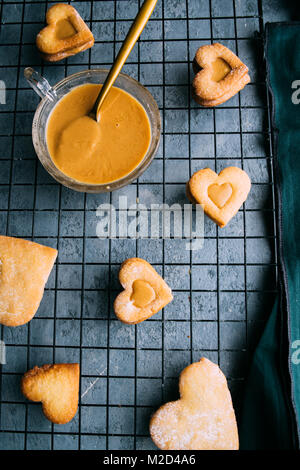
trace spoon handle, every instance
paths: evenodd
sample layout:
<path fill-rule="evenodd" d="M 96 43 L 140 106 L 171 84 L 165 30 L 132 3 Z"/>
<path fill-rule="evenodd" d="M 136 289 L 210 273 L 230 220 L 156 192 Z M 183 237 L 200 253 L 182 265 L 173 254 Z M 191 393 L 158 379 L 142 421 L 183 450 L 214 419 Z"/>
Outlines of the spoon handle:
<path fill-rule="evenodd" d="M 100 115 L 100 109 L 110 89 L 113 85 L 123 66 L 143 30 L 155 7 L 157 0 L 145 0 L 128 33 L 123 44 L 111 69 L 103 85 L 96 101 L 90 114 L 95 114 L 97 122 L 99 121 Z"/>

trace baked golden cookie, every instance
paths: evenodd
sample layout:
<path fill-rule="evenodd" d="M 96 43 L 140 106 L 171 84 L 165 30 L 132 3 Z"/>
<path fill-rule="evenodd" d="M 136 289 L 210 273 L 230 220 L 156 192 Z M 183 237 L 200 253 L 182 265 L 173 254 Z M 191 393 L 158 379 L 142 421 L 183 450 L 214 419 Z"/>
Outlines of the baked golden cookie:
<path fill-rule="evenodd" d="M 238 211 L 241 206 L 247 198 L 249 192 L 251 187 L 251 182 L 249 177 L 246 172 L 236 167 L 227 167 L 218 174 L 209 168 L 202 169 L 194 173 L 187 184 L 187 195 L 191 202 L 202 205 L 204 212 L 209 217 L 222 228 L 223 228 Z"/>
<path fill-rule="evenodd" d="M 46 18 L 47 26 L 38 33 L 36 41 L 37 46 L 41 53 L 43 58 L 51 62 L 61 60 L 93 46 L 94 42 L 94 38 L 92 33 L 88 27 L 74 7 L 67 4 L 60 3 L 54 5 L 47 11 Z"/>
<path fill-rule="evenodd" d="M 7 326 L 15 326 L 22 325 L 30 321 L 35 314 L 38 308 L 44 293 L 44 288 L 57 256 L 57 250 L 26 240 L 4 236 L 0 236 L 0 323 Z"/>
<path fill-rule="evenodd" d="M 121 284 L 124 289 L 116 298 L 114 304 L 114 310 L 117 317 L 123 322 L 129 324 L 134 324 L 142 322 L 159 311 L 173 299 L 172 292 L 168 285 L 150 264 L 145 260 L 138 258 L 130 258 L 123 262 L 119 274 L 119 279 Z"/>
<path fill-rule="evenodd" d="M 27 399 L 37 402 L 42 402 L 43 411 L 47 419 L 56 424 L 65 424 L 72 420 L 77 411 L 79 394 L 79 372 L 80 374 L 79 364 L 64 364 L 44 365 L 40 367 L 35 366 L 33 369 L 26 372 L 22 378 L 21 385 L 22 392 Z"/>
<path fill-rule="evenodd" d="M 49 62 L 54 62 L 58 61 L 63 60 L 63 59 L 76 54 L 85 50 L 92 47 L 94 43 L 94 40 L 91 40 L 91 41 L 69 51 L 63 51 L 59 53 L 55 54 L 43 54 L 43 59 L 48 61 Z"/>
<path fill-rule="evenodd" d="M 241 90 L 246 84 L 250 82 L 250 78 L 248 74 L 248 68 L 231 50 L 219 43 L 202 46 L 197 51 L 193 63 L 194 71 L 196 75 L 193 81 L 193 96 L 196 102 L 203 106 L 208 107 L 216 106 L 225 102 Z"/>
<path fill-rule="evenodd" d="M 239 446 L 238 431 L 230 393 L 227 384 L 226 378 L 217 365 L 203 357 L 199 362 L 192 364 L 183 370 L 180 376 L 179 383 L 180 399 L 166 404 L 159 408 L 152 417 L 150 423 L 150 432 L 152 439 L 158 448 L 164 450 L 237 450 Z"/>

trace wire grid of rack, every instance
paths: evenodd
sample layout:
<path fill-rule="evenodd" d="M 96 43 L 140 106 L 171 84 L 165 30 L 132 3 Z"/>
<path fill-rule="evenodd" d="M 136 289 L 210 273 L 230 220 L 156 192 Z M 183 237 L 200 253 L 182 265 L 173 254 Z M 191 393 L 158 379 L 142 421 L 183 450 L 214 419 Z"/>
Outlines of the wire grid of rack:
<path fill-rule="evenodd" d="M 140 0 L 72 2 L 93 31 L 96 41 L 92 49 L 56 64 L 48 64 L 40 60 L 34 43 L 36 34 L 44 25 L 45 12 L 52 3 L 45 1 L 3 1 L 1 5 L 0 58 L 0 78 L 6 84 L 6 104 L 0 105 L 0 230 L 2 234 L 27 238 L 59 249 L 59 256 L 48 283 L 42 303 L 34 319 L 27 325 L 15 328 L 1 327 L 1 338 L 6 346 L 6 363 L 1 366 L 1 417 L 0 449 L 154 449 L 148 430 L 150 414 L 161 404 L 178 396 L 178 375 L 186 365 L 205 356 L 218 363 L 227 376 L 238 416 L 243 386 L 253 348 L 260 333 L 276 292 L 276 238 L 269 100 L 265 81 L 262 38 L 263 24 L 262 1 L 214 0 L 159 1 L 153 15 L 123 70 L 149 88 L 160 106 L 163 127 L 160 150 L 151 166 L 137 182 L 113 194 L 97 195 L 75 193 L 61 186 L 49 177 L 36 158 L 31 142 L 31 122 L 38 100 L 23 78 L 23 67 L 33 66 L 53 84 L 65 76 L 84 69 L 109 67 L 138 9 Z M 153 202 L 186 203 L 185 183 L 195 170 L 208 166 L 218 171 L 229 165 L 236 165 L 249 172 L 253 185 L 247 202 L 226 228 L 220 230 L 206 217 L 204 248 L 196 252 L 184 250 L 185 240 L 99 240 L 96 236 L 96 207 L 103 202 L 117 203 L 119 195 L 127 195 L 129 204 L 138 201 L 149 206 Z M 216 109 L 199 108 L 191 99 L 190 86 L 193 75 L 191 64 L 196 48 L 216 40 L 236 51 L 249 67 L 252 81 L 240 94 Z M 113 314 L 112 303 L 120 288 L 117 278 L 120 263 L 131 255 L 146 258 L 162 274 L 174 291 L 174 300 L 162 311 L 139 326 L 122 325 Z M 53 425 L 43 417 L 40 404 L 27 402 L 21 394 L 19 384 L 21 375 L 31 367 L 47 363 L 76 361 L 81 363 L 80 410 L 68 425 Z"/>

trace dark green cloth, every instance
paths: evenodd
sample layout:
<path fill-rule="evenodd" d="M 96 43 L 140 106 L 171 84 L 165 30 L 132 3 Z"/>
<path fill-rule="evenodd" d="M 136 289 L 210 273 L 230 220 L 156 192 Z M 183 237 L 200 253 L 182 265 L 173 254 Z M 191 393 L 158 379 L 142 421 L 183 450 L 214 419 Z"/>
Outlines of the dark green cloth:
<path fill-rule="evenodd" d="M 300 104 L 293 103 L 292 96 L 297 103 L 296 80 L 300 80 L 300 22 L 266 24 L 265 54 L 267 65 L 269 87 L 272 95 L 273 117 L 273 126 L 275 138 L 275 167 L 279 248 L 279 295 L 255 353 L 246 387 L 240 431 L 241 449 L 292 449 L 299 448 L 300 397 L 300 362 L 300 322 Z"/>

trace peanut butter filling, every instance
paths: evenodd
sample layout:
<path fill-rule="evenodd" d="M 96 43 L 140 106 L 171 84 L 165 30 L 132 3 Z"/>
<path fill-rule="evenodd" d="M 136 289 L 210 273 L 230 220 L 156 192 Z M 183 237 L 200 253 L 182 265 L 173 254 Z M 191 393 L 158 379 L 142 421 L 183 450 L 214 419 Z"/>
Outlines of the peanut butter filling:
<path fill-rule="evenodd" d="M 77 33 L 76 29 L 73 26 L 70 21 L 66 19 L 61 19 L 63 20 L 58 21 L 56 25 L 56 37 L 61 40 L 64 39 L 71 37 Z"/>
<path fill-rule="evenodd" d="M 133 283 L 132 288 L 133 290 L 130 299 L 134 304 L 136 307 L 141 308 L 145 307 L 154 300 L 156 296 L 154 290 L 148 282 L 141 280 L 135 280 Z"/>
<path fill-rule="evenodd" d="M 227 62 L 221 58 L 217 58 L 212 64 L 212 71 L 213 69 L 212 76 L 212 80 L 218 82 L 225 78 L 231 70 L 231 68 Z"/>

